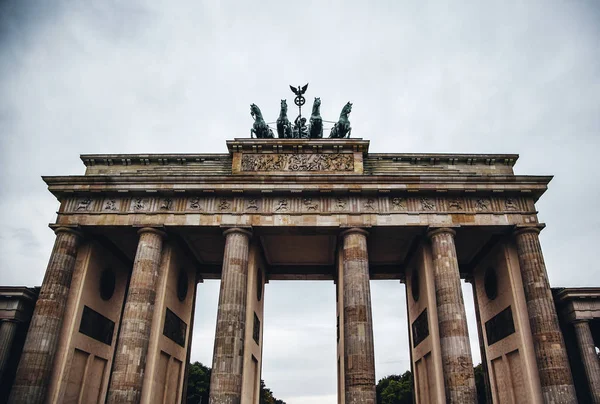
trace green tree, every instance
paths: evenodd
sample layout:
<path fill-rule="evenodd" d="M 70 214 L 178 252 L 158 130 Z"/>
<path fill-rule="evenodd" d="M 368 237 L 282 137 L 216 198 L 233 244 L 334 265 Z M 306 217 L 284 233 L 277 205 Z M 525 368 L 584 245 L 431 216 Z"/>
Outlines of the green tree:
<path fill-rule="evenodd" d="M 188 378 L 187 395 L 187 404 L 208 404 L 209 400 L 210 388 L 211 369 L 198 362 L 190 363 Z M 286 404 L 285 402 L 274 397 L 272 391 L 268 388 L 266 386 L 263 380 L 261 380 L 260 389 L 260 395 L 259 404 Z"/>
<path fill-rule="evenodd" d="M 391 375 L 379 380 L 376 387 L 377 399 L 377 404 L 413 404 L 413 379 L 411 371 L 407 371 L 401 375 Z"/>
<path fill-rule="evenodd" d="M 481 363 L 474 367 L 475 382 L 477 394 L 477 400 L 478 404 L 486 404 L 487 400 L 486 393 L 486 389 L 485 374 Z"/>
<path fill-rule="evenodd" d="M 286 404 L 285 402 L 274 397 L 272 391 L 268 388 L 266 386 L 263 380 L 261 378 L 260 389 L 260 395 L 259 404 Z"/>
<path fill-rule="evenodd" d="M 208 404 L 210 388 L 211 369 L 199 362 L 195 362 L 190 364 L 188 376 L 187 399 L 187 404 Z"/>

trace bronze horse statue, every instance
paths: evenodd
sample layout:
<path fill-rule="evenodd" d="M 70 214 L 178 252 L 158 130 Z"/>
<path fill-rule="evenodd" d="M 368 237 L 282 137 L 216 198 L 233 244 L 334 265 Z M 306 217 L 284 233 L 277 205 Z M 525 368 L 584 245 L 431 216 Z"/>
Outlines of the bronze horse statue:
<path fill-rule="evenodd" d="M 348 118 L 352 108 L 352 103 L 348 102 L 343 108 L 340 115 L 338 122 L 335 124 L 331 130 L 329 138 L 349 138 L 351 133 L 351 129 L 350 122 Z"/>
<path fill-rule="evenodd" d="M 323 122 L 322 118 L 320 114 L 320 109 L 321 101 L 319 97 L 315 97 L 312 109 L 312 113 L 310 119 L 309 132 L 310 138 L 323 138 Z"/>
<path fill-rule="evenodd" d="M 251 135 L 251 139 L 255 134 L 256 138 L 274 138 L 273 132 L 266 123 L 258 106 L 254 104 L 251 104 L 251 116 L 255 119 L 253 126 L 250 131 Z"/>
<path fill-rule="evenodd" d="M 291 123 L 287 117 L 287 104 L 286 100 L 281 100 L 281 108 L 279 117 L 276 122 L 277 131 L 278 135 L 278 138 L 292 138 L 292 127 Z"/>

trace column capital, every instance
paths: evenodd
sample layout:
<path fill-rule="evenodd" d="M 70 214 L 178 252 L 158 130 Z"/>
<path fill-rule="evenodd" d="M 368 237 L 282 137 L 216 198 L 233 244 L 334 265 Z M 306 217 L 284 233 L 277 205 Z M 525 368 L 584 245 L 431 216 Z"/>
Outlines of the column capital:
<path fill-rule="evenodd" d="M 22 322 L 22 321 L 16 318 L 2 318 L 1 320 L 0 318 L 0 323 L 14 323 L 18 324 Z"/>
<path fill-rule="evenodd" d="M 366 238 L 369 234 L 369 232 L 363 228 L 357 227 L 352 227 L 344 230 L 340 233 L 340 237 L 344 237 L 347 235 L 356 233 L 364 235 Z"/>
<path fill-rule="evenodd" d="M 432 239 L 432 237 L 438 234 L 450 234 L 453 238 L 456 234 L 456 231 L 453 229 L 449 227 L 429 227 L 426 234 L 429 239 Z"/>
<path fill-rule="evenodd" d="M 223 235 L 226 236 L 229 234 L 238 233 L 243 234 L 251 238 L 253 234 L 251 228 L 232 227 L 228 227 L 230 228 L 226 228 L 223 232 Z"/>
<path fill-rule="evenodd" d="M 165 232 L 154 227 L 142 227 L 137 231 L 138 235 L 141 235 L 145 233 L 152 233 L 158 235 L 162 238 L 166 238 L 167 234 Z"/>
<path fill-rule="evenodd" d="M 79 238 L 83 238 L 84 236 L 82 232 L 80 230 L 79 226 L 73 227 L 61 226 L 51 225 L 50 227 L 55 233 L 57 235 L 61 233 L 69 233 L 78 237 Z"/>
<path fill-rule="evenodd" d="M 533 225 L 518 225 L 514 227 L 513 231 L 513 235 L 516 236 L 522 234 L 530 233 L 534 233 L 539 234 L 545 227 L 545 225 L 541 224 L 535 224 Z"/>
<path fill-rule="evenodd" d="M 589 319 L 575 319 L 570 322 L 574 325 L 577 324 L 587 324 L 589 323 Z"/>

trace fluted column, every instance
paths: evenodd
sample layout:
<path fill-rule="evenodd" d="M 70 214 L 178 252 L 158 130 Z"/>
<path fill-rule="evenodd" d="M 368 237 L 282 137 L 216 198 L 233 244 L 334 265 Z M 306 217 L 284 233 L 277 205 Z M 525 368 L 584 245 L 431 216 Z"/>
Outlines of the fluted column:
<path fill-rule="evenodd" d="M 342 233 L 343 243 L 343 310 L 345 399 L 345 404 L 374 404 L 376 399 L 373 333 L 367 243 L 367 231 L 357 228 L 352 228 Z"/>
<path fill-rule="evenodd" d="M 594 343 L 588 320 L 576 320 L 573 324 L 581 357 L 584 367 L 592 399 L 594 404 L 600 404 L 600 360 L 596 353 Z"/>
<path fill-rule="evenodd" d="M 139 403 L 141 396 L 155 301 L 157 280 L 159 276 L 161 255 L 165 233 L 154 228 L 142 228 L 137 232 L 140 236 L 126 299 L 114 361 L 112 376 L 107 401 L 109 403 Z"/>
<path fill-rule="evenodd" d="M 0 380 L 2 380 L 6 364 L 10 355 L 15 335 L 19 324 L 17 320 L 13 319 L 3 319 L 0 323 Z"/>
<path fill-rule="evenodd" d="M 544 401 L 548 403 L 577 403 L 576 395 L 562 333 L 561 333 L 538 236 L 540 230 L 535 227 L 525 227 L 516 230 L 514 234 L 516 243 L 525 297 L 527 303 L 528 313 Z"/>
<path fill-rule="evenodd" d="M 8 403 L 24 403 L 28 404 L 41 403 L 45 400 L 50 379 L 60 331 L 62 327 L 67 297 L 69 292 L 79 244 L 81 239 L 81 234 L 73 229 L 60 227 L 55 230 L 56 239 L 36 304 Z"/>
<path fill-rule="evenodd" d="M 217 321 L 211 379 L 209 404 L 239 404 L 241 399 L 246 317 L 249 244 L 251 232 L 240 228 L 232 228 L 224 231 L 226 239 L 218 307 Z"/>
<path fill-rule="evenodd" d="M 431 240 L 433 260 L 433 267 L 442 361 L 446 397 L 447 403 L 476 403 L 476 393 L 472 358 L 469 339 L 465 309 L 461 286 L 459 269 L 454 241 L 455 231 L 449 228 L 438 228 L 429 231 L 428 236 Z"/>

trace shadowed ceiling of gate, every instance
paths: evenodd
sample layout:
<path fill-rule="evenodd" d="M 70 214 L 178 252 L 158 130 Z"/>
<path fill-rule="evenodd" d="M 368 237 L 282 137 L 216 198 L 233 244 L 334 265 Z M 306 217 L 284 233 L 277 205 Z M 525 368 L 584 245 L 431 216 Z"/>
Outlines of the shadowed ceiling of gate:
<path fill-rule="evenodd" d="M 270 280 L 334 280 L 339 229 L 282 227 L 280 228 L 254 228 L 255 240 L 260 244 Z M 371 279 L 401 279 L 407 267 L 421 243 L 425 242 L 426 227 L 405 227 L 391 228 L 369 228 L 368 245 Z M 198 268 L 201 279 L 219 279 L 220 275 L 225 243 L 221 228 L 188 228 L 171 228 L 166 230 L 169 242 L 179 247 Z M 469 228 L 458 228 L 455 240 L 457 253 L 462 275 L 468 274 L 496 244 L 503 235 L 501 228 L 489 227 L 473 227 Z M 134 229 L 101 228 L 92 228 L 87 231 L 93 238 L 116 255 L 130 267 L 133 262 L 138 238 Z"/>

